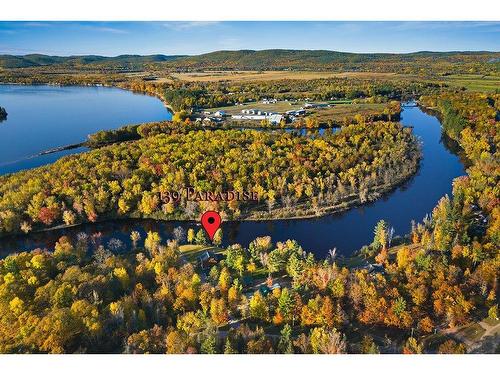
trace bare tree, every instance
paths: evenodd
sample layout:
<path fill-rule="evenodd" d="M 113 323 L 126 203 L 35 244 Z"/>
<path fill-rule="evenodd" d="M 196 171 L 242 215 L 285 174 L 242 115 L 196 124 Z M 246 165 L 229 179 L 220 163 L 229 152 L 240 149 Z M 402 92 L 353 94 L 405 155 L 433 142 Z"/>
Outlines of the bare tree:
<path fill-rule="evenodd" d="M 115 238 L 111 238 L 108 242 L 108 247 L 111 251 L 116 252 L 117 252 L 123 249 L 124 247 L 124 243 L 119 239 Z"/>
<path fill-rule="evenodd" d="M 321 341 L 319 345 L 319 349 L 322 353 L 327 354 L 341 354 L 346 353 L 346 341 L 342 334 L 335 329 L 331 330 L 333 331 L 327 333 L 325 338 Z"/>
<path fill-rule="evenodd" d="M 391 245 L 391 244 L 395 231 L 393 227 L 389 227 L 391 228 L 388 230 L 387 237 L 388 247 L 392 246 Z"/>
<path fill-rule="evenodd" d="M 291 208 L 291 207 L 293 203 L 293 198 L 289 195 L 284 195 L 286 196 L 282 196 L 281 201 L 282 199 L 283 206 L 287 209 Z"/>
<path fill-rule="evenodd" d="M 336 255 L 337 250 L 335 246 L 333 249 L 329 249 L 328 253 L 329 255 L 330 261 L 333 263 L 335 261 Z"/>
<path fill-rule="evenodd" d="M 266 202 L 269 214 L 270 212 L 271 214 L 272 209 L 274 206 L 275 205 L 275 201 L 273 200 L 268 199 Z"/>
<path fill-rule="evenodd" d="M 113 254 L 108 250 L 103 247 L 105 246 L 100 245 L 94 253 L 93 257 L 97 267 L 102 269 L 106 268 L 106 260 L 112 256 Z"/>
<path fill-rule="evenodd" d="M 197 208 L 197 204 L 195 202 L 189 201 L 188 201 L 184 207 L 184 212 L 186 216 L 188 219 L 192 219 L 195 217 Z"/>
<path fill-rule="evenodd" d="M 176 241 L 180 244 L 180 243 L 185 242 L 186 238 L 186 232 L 181 226 L 177 226 L 179 227 L 174 228 L 173 232 L 173 236 Z"/>

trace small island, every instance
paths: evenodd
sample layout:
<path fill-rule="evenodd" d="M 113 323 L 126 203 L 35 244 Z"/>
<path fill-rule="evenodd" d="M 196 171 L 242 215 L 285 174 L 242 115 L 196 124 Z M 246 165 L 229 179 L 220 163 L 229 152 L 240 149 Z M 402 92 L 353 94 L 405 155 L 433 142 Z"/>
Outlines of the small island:
<path fill-rule="evenodd" d="M 7 114 L 8 116 L 6 109 L 0 106 L 0 122 L 6 120 L 7 118 Z"/>

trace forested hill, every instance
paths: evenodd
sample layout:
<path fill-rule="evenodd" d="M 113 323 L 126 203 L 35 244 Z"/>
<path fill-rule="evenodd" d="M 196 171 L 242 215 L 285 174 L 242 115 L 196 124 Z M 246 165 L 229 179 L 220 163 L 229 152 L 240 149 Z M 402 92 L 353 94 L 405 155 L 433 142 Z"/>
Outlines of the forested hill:
<path fill-rule="evenodd" d="M 64 67 L 110 69 L 144 69 L 148 68 L 182 70 L 218 69 L 245 70 L 283 70 L 287 69 L 298 70 L 347 70 L 401 72 L 411 72 L 415 73 L 421 70 L 432 69 L 436 72 L 497 72 L 500 68 L 500 52 L 418 52 L 405 54 L 359 53 L 351 53 L 321 50 L 295 50 L 276 49 L 256 51 L 252 50 L 228 51 L 219 51 L 193 56 L 141 55 L 122 55 L 114 57 L 108 57 L 91 55 L 62 57 L 34 54 L 22 56 L 0 55 L 0 67 L 9 69 L 19 68 L 53 66 Z"/>
<path fill-rule="evenodd" d="M 185 58 L 170 62 L 168 65 L 182 67 L 198 68 L 270 70 L 277 69 L 331 69 L 354 70 L 394 70 L 400 66 L 421 66 L 441 64 L 447 66 L 453 64 L 487 64 L 494 65 L 496 60 L 500 58 L 500 53 L 490 52 L 419 52 L 407 54 L 392 54 L 372 53 L 368 54 L 339 52 L 323 50 L 287 50 L 277 49 L 257 51 L 250 50 L 232 51 L 219 51 Z"/>
<path fill-rule="evenodd" d="M 109 57 L 93 55 L 71 56 L 64 57 L 56 56 L 51 56 L 40 54 L 31 54 L 23 56 L 5 55 L 0 55 L 0 68 L 16 68 L 39 67 L 47 66 L 76 67 L 90 66 L 89 67 L 116 69 L 119 68 L 143 68 L 150 64 L 156 64 L 181 58 L 186 56 L 176 56 L 178 55 L 169 56 L 160 54 L 143 56 L 139 55 L 122 55 L 114 57 Z"/>

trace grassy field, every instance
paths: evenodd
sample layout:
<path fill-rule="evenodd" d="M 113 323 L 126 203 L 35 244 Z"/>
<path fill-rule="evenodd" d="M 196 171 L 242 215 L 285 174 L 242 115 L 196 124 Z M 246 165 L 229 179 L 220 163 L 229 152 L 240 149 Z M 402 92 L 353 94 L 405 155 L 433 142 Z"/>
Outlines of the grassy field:
<path fill-rule="evenodd" d="M 470 90 L 475 91 L 482 91 L 493 92 L 496 90 L 500 90 L 500 76 L 488 76 L 469 74 L 471 75 L 452 75 L 444 77 L 444 82 L 452 86 L 459 87 L 464 87 Z"/>
<path fill-rule="evenodd" d="M 382 113 L 386 105 L 383 103 L 360 103 L 356 104 L 343 101 L 345 102 L 338 102 L 331 107 L 317 108 L 306 109 L 306 116 L 310 116 L 317 119 L 320 124 L 325 124 L 329 122 L 338 123 L 342 123 L 345 119 L 349 123 L 356 114 L 364 116 L 377 115 Z M 206 109 L 211 112 L 222 110 L 231 115 L 240 115 L 244 109 L 255 109 L 267 112 L 274 112 L 283 113 L 287 111 L 299 109 L 304 106 L 305 102 L 301 101 L 297 102 L 290 102 L 280 101 L 276 103 L 264 104 L 261 102 L 253 102 L 235 106 L 231 106 L 212 108 Z M 315 102 L 319 104 L 326 104 L 324 103 Z M 327 102 L 330 104 L 336 102 Z"/>
<path fill-rule="evenodd" d="M 472 323 L 468 325 L 461 328 L 457 330 L 457 335 L 466 339 L 473 342 L 477 341 L 482 337 L 486 330 L 477 323 Z"/>
<path fill-rule="evenodd" d="M 361 72 L 346 72 L 340 73 L 336 72 L 308 71 L 203 71 L 205 72 L 171 73 L 171 77 L 176 80 L 200 82 L 221 81 L 262 81 L 286 79 L 301 79 L 306 80 L 324 78 L 340 77 L 351 78 L 387 78 L 397 76 L 393 73 Z"/>
<path fill-rule="evenodd" d="M 207 109 L 207 111 L 214 112 L 220 110 L 224 110 L 227 114 L 234 115 L 241 114 L 241 111 L 247 109 L 255 109 L 264 111 L 269 112 L 284 112 L 299 109 L 304 106 L 305 102 L 304 101 L 294 102 L 290 102 L 280 101 L 276 103 L 264 104 L 261 102 L 253 102 L 245 103 L 241 105 L 211 108 Z"/>
<path fill-rule="evenodd" d="M 380 114 L 385 108 L 385 104 L 373 104 L 364 103 L 360 104 L 337 104 L 332 107 L 322 108 L 313 109 L 309 111 L 311 117 L 316 118 L 319 123 L 324 123 L 329 121 L 337 122 L 341 122 L 345 118 L 350 119 L 357 114 L 359 114 L 363 116 Z"/>

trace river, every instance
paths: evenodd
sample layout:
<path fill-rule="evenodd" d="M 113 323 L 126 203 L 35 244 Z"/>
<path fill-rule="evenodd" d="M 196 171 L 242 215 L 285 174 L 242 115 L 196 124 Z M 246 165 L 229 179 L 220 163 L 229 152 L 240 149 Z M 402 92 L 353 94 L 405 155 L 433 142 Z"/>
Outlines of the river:
<path fill-rule="evenodd" d="M 86 151 L 84 147 L 39 156 L 38 153 L 58 147 L 81 142 L 87 140 L 87 135 L 103 129 L 113 129 L 129 124 L 170 119 L 171 114 L 159 99 L 146 95 L 133 93 L 122 89 L 105 87 L 75 86 L 66 87 L 41 85 L 37 86 L 11 85 L 0 85 L 0 105 L 6 109 L 8 114 L 7 120 L 0 122 L 0 174 L 10 173 L 51 163 L 65 155 Z"/>
<path fill-rule="evenodd" d="M 330 249 L 337 248 L 337 254 L 349 255 L 372 241 L 374 225 L 383 218 L 394 227 L 395 235 L 406 235 L 411 229 L 411 220 L 421 221 L 426 214 L 430 214 L 440 198 L 446 194 L 451 194 L 453 178 L 466 174 L 458 156 L 451 151 L 443 141 L 440 124 L 436 117 L 425 113 L 418 107 L 406 107 L 402 113 L 401 122 L 406 126 L 413 126 L 414 133 L 419 137 L 422 143 L 423 158 L 418 173 L 404 184 L 377 201 L 345 212 L 312 219 L 278 220 L 263 222 L 223 222 L 224 244 L 240 243 L 246 246 L 254 237 L 269 235 L 276 241 L 296 239 L 306 251 L 311 251 L 319 258 L 325 257 Z M 122 241 L 125 249 L 130 245 L 129 235 L 132 230 L 140 231 L 143 242 L 146 231 L 156 231 L 160 233 L 163 240 L 170 239 L 173 228 L 180 225 L 186 229 L 190 227 L 198 227 L 197 223 L 175 222 L 160 222 L 152 220 L 126 220 L 102 223 L 81 225 L 77 227 L 4 239 L 0 241 L 0 257 L 16 251 L 38 248 L 51 248 L 56 240 L 62 235 L 77 236 L 81 231 L 91 235 L 99 233 L 94 242 L 106 244 L 112 237 Z"/>

